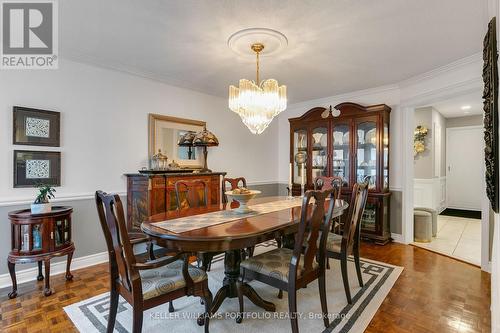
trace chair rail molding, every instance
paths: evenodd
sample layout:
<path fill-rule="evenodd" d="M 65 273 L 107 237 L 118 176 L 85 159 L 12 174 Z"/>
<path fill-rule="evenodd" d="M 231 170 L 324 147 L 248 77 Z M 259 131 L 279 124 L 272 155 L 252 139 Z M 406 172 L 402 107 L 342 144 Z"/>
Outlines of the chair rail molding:
<path fill-rule="evenodd" d="M 86 193 L 71 194 L 63 195 L 57 197 L 51 200 L 52 203 L 63 202 L 74 201 L 94 199 L 96 193 L 90 193 L 86 192 Z M 10 200 L 0 201 L 0 207 L 5 207 L 12 206 L 29 204 L 33 203 L 33 198 L 15 198 L 17 199 Z M 126 191 L 108 191 L 111 193 L 116 193 L 121 196 L 126 196 Z"/>

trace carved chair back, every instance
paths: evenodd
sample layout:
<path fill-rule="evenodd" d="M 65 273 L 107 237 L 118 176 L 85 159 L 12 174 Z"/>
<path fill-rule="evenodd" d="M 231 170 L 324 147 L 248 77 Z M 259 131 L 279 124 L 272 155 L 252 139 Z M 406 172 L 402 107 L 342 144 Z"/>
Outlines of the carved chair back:
<path fill-rule="evenodd" d="M 206 207 L 209 205 L 208 190 L 208 185 L 205 181 L 201 180 L 180 180 L 175 183 L 175 187 L 177 204 L 177 209 L 180 211 L 187 208 Z"/>
<path fill-rule="evenodd" d="M 242 187 L 246 187 L 247 186 L 246 179 L 243 177 L 233 178 L 229 178 L 223 177 L 222 184 L 222 197 L 223 203 L 227 203 L 227 197 L 225 193 L 225 192 L 229 190 L 233 190 L 239 187 L 239 183 L 241 183 Z M 227 188 L 226 183 L 229 183 L 230 187 L 229 189 Z"/>
<path fill-rule="evenodd" d="M 120 197 L 116 194 L 108 194 L 101 191 L 97 191 L 95 197 L 99 219 L 101 225 L 108 249 L 111 277 L 113 281 L 121 285 L 129 292 L 136 288 L 141 288 L 139 273 L 133 267 L 136 261 L 132 246 L 129 238 L 125 220 L 123 207 Z"/>
<path fill-rule="evenodd" d="M 289 281 L 296 280 L 298 267 L 301 260 L 303 261 L 302 270 L 303 268 L 302 276 L 313 270 L 313 261 L 317 259 L 321 269 L 324 269 L 326 244 L 327 237 L 331 223 L 333 210 L 335 204 L 334 193 L 333 189 L 321 191 L 307 191 L 302 201 L 301 216 L 299 230 L 296 235 L 295 242 L 289 273 Z M 330 199 L 327 211 L 325 215 L 325 203 L 328 196 Z M 318 249 L 318 239 L 320 240 Z"/>
<path fill-rule="evenodd" d="M 336 193 L 335 194 L 335 198 L 338 199 L 340 198 L 341 192 L 342 183 L 343 181 L 341 177 L 336 176 L 330 177 L 323 176 L 319 176 L 315 178 L 314 183 L 314 190 L 320 190 L 335 189 Z"/>
<path fill-rule="evenodd" d="M 346 222 L 344 226 L 343 237 L 341 246 L 342 252 L 346 251 L 348 255 L 351 254 L 354 246 L 359 245 L 360 229 L 360 223 L 365 207 L 368 195 L 369 179 L 365 179 L 365 182 L 361 183 L 357 183 L 353 186 L 353 190 L 351 196 L 349 211 L 348 213 Z"/>

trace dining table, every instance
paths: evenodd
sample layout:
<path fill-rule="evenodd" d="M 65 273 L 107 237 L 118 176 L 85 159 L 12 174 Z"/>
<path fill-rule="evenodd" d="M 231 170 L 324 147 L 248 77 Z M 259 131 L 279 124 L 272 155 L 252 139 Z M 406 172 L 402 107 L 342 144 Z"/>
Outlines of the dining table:
<path fill-rule="evenodd" d="M 157 245 L 173 252 L 202 253 L 224 253 L 224 277 L 222 285 L 214 297 L 209 315 L 215 314 L 225 299 L 238 297 L 236 284 L 240 276 L 240 263 L 242 259 L 242 250 L 253 247 L 260 243 L 276 239 L 283 239 L 283 246 L 293 248 L 294 235 L 298 231 L 302 207 L 302 197 L 271 196 L 251 199 L 250 209 L 255 208 L 251 213 L 242 214 L 233 210 L 238 204 L 234 202 L 199 207 L 195 209 L 195 215 L 184 216 L 181 210 L 173 219 L 170 211 L 168 220 L 165 213 L 154 215 L 141 224 L 142 231 L 153 239 Z M 275 304 L 261 298 L 253 288 L 247 283 L 243 281 L 242 286 L 243 295 L 257 306 L 273 313 L 276 309 Z M 348 207 L 348 202 L 338 199 L 335 203 L 332 218 L 340 217 Z M 198 319 L 198 324 L 202 325 L 205 317 L 201 315 Z M 324 208 L 327 209 L 329 202 L 327 201 Z"/>

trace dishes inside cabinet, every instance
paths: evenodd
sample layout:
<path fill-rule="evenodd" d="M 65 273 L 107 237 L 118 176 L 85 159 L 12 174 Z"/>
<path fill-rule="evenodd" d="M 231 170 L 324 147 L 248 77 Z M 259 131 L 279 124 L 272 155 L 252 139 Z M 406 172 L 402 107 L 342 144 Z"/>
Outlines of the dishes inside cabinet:
<path fill-rule="evenodd" d="M 366 143 L 369 143 L 376 144 L 376 128 L 374 128 L 370 130 L 366 133 L 365 140 L 366 138 Z"/>

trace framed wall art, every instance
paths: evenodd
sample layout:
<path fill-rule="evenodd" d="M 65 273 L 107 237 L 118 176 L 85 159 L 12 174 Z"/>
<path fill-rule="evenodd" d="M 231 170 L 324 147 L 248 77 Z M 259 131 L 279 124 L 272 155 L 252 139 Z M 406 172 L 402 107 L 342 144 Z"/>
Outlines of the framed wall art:
<path fill-rule="evenodd" d="M 29 187 L 35 187 L 40 184 L 44 184 L 48 185 L 57 186 L 61 185 L 61 152 L 14 150 L 14 188 Z"/>
<path fill-rule="evenodd" d="M 488 31 L 484 39 L 483 48 L 483 70 L 484 92 L 483 90 L 484 126 L 485 154 L 485 168 L 486 192 L 491 204 L 491 208 L 497 213 L 499 212 L 499 175 L 498 168 L 499 168 L 498 129 L 498 57 L 496 33 L 496 17 L 489 22 Z"/>
<path fill-rule="evenodd" d="M 60 113 L 58 112 L 22 107 L 18 106 L 14 106 L 13 111 L 13 144 L 18 145 L 28 145 L 43 146 L 60 147 Z"/>

